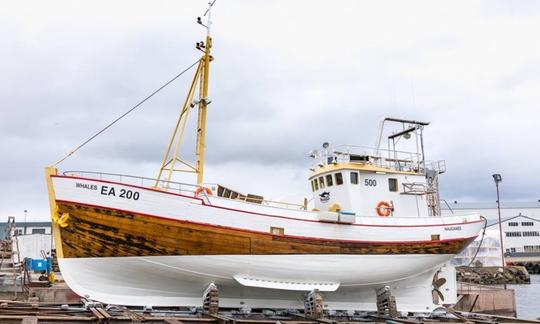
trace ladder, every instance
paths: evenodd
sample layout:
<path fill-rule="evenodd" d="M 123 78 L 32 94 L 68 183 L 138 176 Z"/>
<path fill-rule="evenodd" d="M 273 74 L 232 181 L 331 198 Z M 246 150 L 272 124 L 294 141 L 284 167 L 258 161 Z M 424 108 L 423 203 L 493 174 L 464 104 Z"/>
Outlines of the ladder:
<path fill-rule="evenodd" d="M 13 216 L 9 216 L 5 231 L 5 238 L 1 241 L 0 264 L 0 275 L 5 278 L 10 278 L 13 282 L 13 299 L 17 299 L 18 295 L 18 281 L 21 281 L 20 287 L 22 287 L 22 282 L 21 268 L 22 264 L 20 254 L 19 245 L 17 237 L 17 229 L 15 219 Z"/>

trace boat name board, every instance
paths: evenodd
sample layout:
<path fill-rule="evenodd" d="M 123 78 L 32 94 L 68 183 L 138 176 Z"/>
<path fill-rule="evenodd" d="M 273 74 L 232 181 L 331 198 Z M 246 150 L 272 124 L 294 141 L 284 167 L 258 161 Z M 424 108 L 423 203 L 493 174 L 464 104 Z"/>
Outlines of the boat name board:
<path fill-rule="evenodd" d="M 134 200 L 139 200 L 140 194 L 138 191 L 121 188 L 116 188 L 113 186 L 99 185 L 76 182 L 75 185 L 76 188 L 81 188 L 95 191 L 99 191 L 101 195 L 108 196 L 114 196 L 116 197 Z"/>
<path fill-rule="evenodd" d="M 449 227 L 444 227 L 444 230 L 447 231 L 461 231 L 462 229 L 462 227 L 460 226 L 447 226 Z"/>

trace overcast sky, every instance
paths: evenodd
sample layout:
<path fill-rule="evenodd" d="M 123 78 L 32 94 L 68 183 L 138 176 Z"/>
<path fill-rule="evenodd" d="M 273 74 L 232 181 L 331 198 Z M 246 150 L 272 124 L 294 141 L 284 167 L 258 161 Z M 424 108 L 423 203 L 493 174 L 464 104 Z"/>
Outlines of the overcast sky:
<path fill-rule="evenodd" d="M 259 193 L 271 198 L 296 198 L 308 195 L 309 151 L 327 141 L 333 144 L 374 145 L 379 121 L 388 115 L 432 122 L 425 131 L 427 160 L 446 159 L 448 172 L 441 177 L 442 198 L 464 201 L 494 201 L 493 172 L 503 174 L 502 200 L 528 201 L 540 199 L 540 154 L 538 133 L 540 92 L 540 1 L 244 1 L 218 0 L 213 13 L 214 61 L 212 67 L 207 140 L 207 182 L 219 182 L 245 192 Z M 204 31 L 194 20 L 205 11 L 207 1 L 129 1 L 5 1 L 0 8 L 0 94 L 1 98 L 0 141 L 2 193 L 0 197 L 0 218 L 15 214 L 20 222 L 26 208 L 29 220 L 48 219 L 48 205 L 42 168 L 52 163 L 201 56 L 193 45 L 204 37 Z M 189 82 L 190 72 L 59 166 L 60 170 L 91 170 L 155 176 Z"/>

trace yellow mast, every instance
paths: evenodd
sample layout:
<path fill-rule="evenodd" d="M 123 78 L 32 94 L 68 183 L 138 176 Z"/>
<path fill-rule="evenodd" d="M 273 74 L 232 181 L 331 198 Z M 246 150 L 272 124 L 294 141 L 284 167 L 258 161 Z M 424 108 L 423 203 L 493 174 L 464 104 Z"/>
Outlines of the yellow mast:
<path fill-rule="evenodd" d="M 209 8 L 205 14 L 208 14 L 207 25 L 203 25 L 200 18 L 196 19 L 199 24 L 207 28 L 207 32 L 206 41 L 197 43 L 195 47 L 205 53 L 200 60 L 182 109 L 171 137 L 157 177 L 155 188 L 160 187 L 160 181 L 163 188 L 168 190 L 170 181 L 174 172 L 188 172 L 197 174 L 197 185 L 202 185 L 204 177 L 204 169 L 206 140 L 205 142 L 207 108 L 210 103 L 208 96 L 210 62 L 214 59 L 211 55 L 212 39 L 210 35 L 211 17 L 211 7 L 215 1 L 209 4 Z M 189 111 L 196 106 L 198 107 L 197 134 L 196 145 L 196 164 L 194 165 L 179 158 L 179 152 L 187 120 L 189 116 Z M 193 101 L 197 83 L 199 83 L 199 100 Z M 176 168 L 176 162 L 181 163 L 184 168 Z"/>
<path fill-rule="evenodd" d="M 203 63 L 202 84 L 202 88 L 200 92 L 199 114 L 198 118 L 197 141 L 197 147 L 196 151 L 197 159 L 197 163 L 196 167 L 197 171 L 197 184 L 200 185 L 203 183 L 204 166 L 206 143 L 205 145 L 206 124 L 207 107 L 209 103 L 208 94 L 208 87 L 210 63 L 212 59 L 210 54 L 210 50 L 212 46 L 212 39 L 208 34 L 206 38 L 205 54 L 203 58 L 204 64 Z"/>

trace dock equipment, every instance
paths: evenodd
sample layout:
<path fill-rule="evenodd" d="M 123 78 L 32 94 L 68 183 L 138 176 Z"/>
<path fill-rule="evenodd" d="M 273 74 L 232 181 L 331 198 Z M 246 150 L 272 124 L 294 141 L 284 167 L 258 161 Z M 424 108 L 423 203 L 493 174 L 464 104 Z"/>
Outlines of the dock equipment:
<path fill-rule="evenodd" d="M 10 290 L 13 294 L 13 299 L 17 298 L 19 293 L 22 289 L 22 273 L 21 269 L 22 265 L 20 257 L 19 246 L 17 236 L 17 228 L 14 216 L 9 216 L 5 229 L 5 239 L 0 241 L 0 279 L 3 287 L 13 286 Z"/>
<path fill-rule="evenodd" d="M 392 318 L 397 318 L 398 316 L 397 306 L 396 304 L 395 297 L 391 295 L 390 286 L 385 286 L 376 291 L 377 301 L 376 303 L 377 307 L 377 312 L 379 316 L 386 316 Z"/>
<path fill-rule="evenodd" d="M 204 314 L 212 315 L 216 315 L 218 313 L 219 309 L 219 291 L 217 287 L 214 283 L 211 283 L 206 289 L 203 295 L 203 310 Z"/>
<path fill-rule="evenodd" d="M 44 255 L 43 254 L 44 258 L 39 259 L 27 258 L 24 259 L 23 267 L 24 271 L 23 280 L 24 285 L 30 287 L 43 287 L 49 286 L 54 282 L 55 276 L 52 270 L 52 264 L 53 262 L 52 257 Z M 41 274 L 38 281 L 33 280 L 32 275 L 34 273 Z"/>
<path fill-rule="evenodd" d="M 149 309 L 118 306 L 106 306 L 86 300 L 84 303 L 65 305 L 57 304 L 0 300 L 0 322 L 21 323 L 142 323 L 226 324 L 272 324 L 276 323 L 289 324 L 360 324 L 368 322 L 373 323 L 402 323 L 406 324 L 437 323 L 481 323 L 485 324 L 508 323 L 530 323 L 540 324 L 539 320 L 527 320 L 510 317 L 481 314 L 442 309 L 429 317 L 421 316 L 412 316 L 391 318 L 384 316 L 380 316 L 375 312 L 363 312 L 326 314 L 326 318 L 314 319 L 309 319 L 296 310 L 263 310 L 247 312 L 238 310 L 222 310 L 214 315 L 204 314 L 201 308 L 191 309 L 185 308 L 155 308 Z"/>
<path fill-rule="evenodd" d="M 304 311 L 306 318 L 313 319 L 321 319 L 324 315 L 324 311 L 323 298 L 321 294 L 318 289 L 315 289 L 310 292 L 306 294 L 304 302 Z"/>

